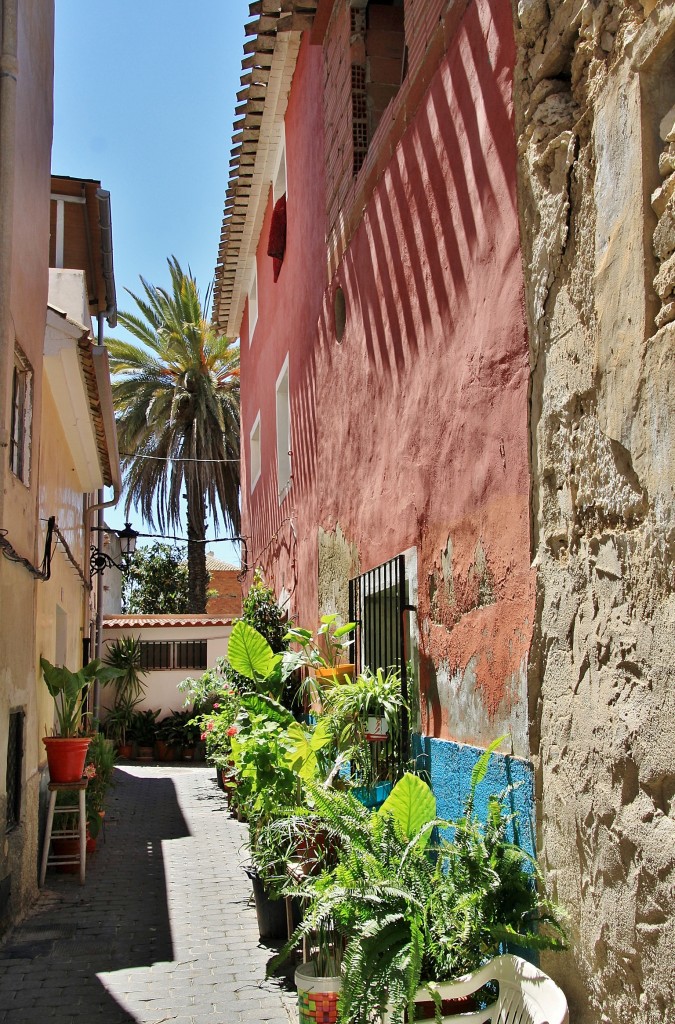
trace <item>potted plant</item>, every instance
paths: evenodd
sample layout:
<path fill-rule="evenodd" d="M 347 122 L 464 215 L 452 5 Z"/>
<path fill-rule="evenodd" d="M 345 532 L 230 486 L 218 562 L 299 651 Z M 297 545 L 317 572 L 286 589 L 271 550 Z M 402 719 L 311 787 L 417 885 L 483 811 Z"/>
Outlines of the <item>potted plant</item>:
<path fill-rule="evenodd" d="M 274 888 L 273 882 L 289 855 L 288 850 L 278 850 L 278 859 L 270 854 L 269 844 L 263 856 L 260 843 L 264 829 L 276 818 L 301 804 L 304 780 L 327 775 L 326 752 L 333 742 L 327 722 L 315 728 L 301 725 L 277 698 L 283 691 L 285 676 L 295 657 L 273 652 L 264 637 L 247 624 L 240 622 L 235 625 L 228 643 L 228 658 L 236 672 L 249 681 L 255 689 L 240 696 L 240 708 L 230 737 L 231 757 L 237 782 L 236 795 L 238 806 L 245 808 L 249 824 L 250 845 L 253 862 L 248 872 L 253 885 L 261 938 L 283 937 L 286 933 L 285 907 Z"/>
<path fill-rule="evenodd" d="M 154 753 L 157 760 L 163 762 L 174 761 L 177 757 L 177 749 L 174 745 L 175 737 L 175 724 L 169 715 L 157 723 Z"/>
<path fill-rule="evenodd" d="M 523 948 L 562 948 L 564 939 L 558 910 L 536 885 L 541 882 L 533 859 L 506 838 L 509 816 L 505 814 L 503 797 L 490 799 L 487 822 L 479 823 L 474 814 L 474 792 L 484 777 L 493 744 L 475 766 L 464 817 L 453 823 L 453 842 L 430 843 L 433 828 L 452 824 L 435 820 L 435 800 L 429 786 L 416 776 L 404 775 L 379 811 L 370 813 L 350 794 L 310 786 L 312 801 L 337 845 L 336 869 L 317 878 L 309 876 L 299 882 L 287 881 L 287 889 L 308 901 L 303 921 L 279 957 L 287 955 L 294 946 L 322 922 L 336 927 L 346 941 L 339 1008 L 339 1020 L 365 1024 L 386 1013 L 394 1024 L 415 1019 L 415 1002 L 427 1001 L 438 1021 L 443 1013 L 472 1008 L 465 1006 L 443 1007 L 436 985 L 475 969 L 497 954 L 502 943 L 511 942 Z"/>
<path fill-rule="evenodd" d="M 196 760 L 201 740 L 201 731 L 199 723 L 194 717 L 190 711 L 185 712 L 185 719 L 183 723 L 183 733 L 182 756 L 183 760 L 188 761 L 192 761 Z"/>
<path fill-rule="evenodd" d="M 157 720 L 160 710 L 143 709 L 134 711 L 128 731 L 128 735 L 135 742 L 137 757 L 141 760 L 152 760 L 157 729 Z"/>
<path fill-rule="evenodd" d="M 119 638 L 109 644 L 104 661 L 107 665 L 119 670 L 115 680 L 115 697 L 112 708 L 108 709 L 105 722 L 106 733 L 117 745 L 119 756 L 129 758 L 134 754 L 131 739 L 127 733 L 134 720 L 135 712 L 145 693 L 145 685 L 142 677 L 147 674 L 141 667 L 141 642 L 139 637 L 128 636 Z"/>
<path fill-rule="evenodd" d="M 137 702 L 144 696 L 146 687 L 142 677 L 148 674 L 141 666 L 141 653 L 142 649 L 140 637 L 126 636 L 110 642 L 103 660 L 106 665 L 119 669 L 119 673 L 115 680 L 116 699 Z"/>
<path fill-rule="evenodd" d="M 381 667 L 374 672 L 366 668 L 353 679 L 330 689 L 324 695 L 323 710 L 330 720 L 339 751 L 350 761 L 350 782 L 356 787 L 355 794 L 369 806 L 377 806 L 383 802 L 403 767 L 400 763 L 399 745 L 402 717 L 406 706 L 401 689 L 400 674 L 395 668 L 385 672 Z"/>
<path fill-rule="evenodd" d="M 87 826 L 87 852 L 95 851 L 96 842 L 102 823 L 105 812 L 105 801 L 108 790 L 112 785 L 113 770 L 116 762 L 116 752 L 113 742 L 98 731 L 92 737 L 87 753 L 84 774 L 89 780 L 86 792 Z"/>
<path fill-rule="evenodd" d="M 134 720 L 134 715 L 141 698 L 135 700 L 129 697 L 123 697 L 117 699 L 112 709 L 107 709 L 104 724 L 105 734 L 114 742 L 119 758 L 131 758 L 133 754 L 133 744 L 131 740 L 130 728 Z"/>
<path fill-rule="evenodd" d="M 170 714 L 158 723 L 156 729 L 156 737 L 166 745 L 166 754 L 168 758 L 170 751 L 172 759 L 181 759 L 185 740 L 185 723 L 192 712 L 184 710 L 172 710 Z"/>
<path fill-rule="evenodd" d="M 200 730 L 201 741 L 205 746 L 205 754 L 207 762 L 215 767 L 218 784 L 221 788 L 226 789 L 226 778 L 232 765 L 231 744 L 232 736 L 236 734 L 234 723 L 241 706 L 241 696 L 236 690 L 222 690 L 212 695 L 211 709 L 195 716 L 194 720 Z"/>
<path fill-rule="evenodd" d="M 65 783 L 79 781 L 82 777 L 87 749 L 91 738 L 81 735 L 82 725 L 88 714 L 84 708 L 89 689 L 95 678 L 103 682 L 118 676 L 118 670 L 111 667 L 104 667 L 100 661 L 95 659 L 77 672 L 51 664 L 46 658 L 40 658 L 40 665 L 47 688 L 54 699 L 58 726 L 58 735 L 44 738 L 51 781 Z"/>
<path fill-rule="evenodd" d="M 301 650 L 301 662 L 312 669 L 317 693 L 320 699 L 324 687 L 349 679 L 353 676 L 355 664 L 348 654 L 354 642 L 353 634 L 356 627 L 354 621 L 338 626 L 336 614 L 321 616 L 319 627 L 315 636 L 308 630 L 297 627 L 290 628 L 286 635 L 286 639 L 299 645 Z"/>

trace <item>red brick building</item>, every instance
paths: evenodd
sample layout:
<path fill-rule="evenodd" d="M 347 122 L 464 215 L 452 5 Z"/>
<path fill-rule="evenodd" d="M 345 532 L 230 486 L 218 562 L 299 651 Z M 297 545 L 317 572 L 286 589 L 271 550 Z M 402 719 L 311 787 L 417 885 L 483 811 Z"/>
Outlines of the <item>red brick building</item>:
<path fill-rule="evenodd" d="M 216 558 L 211 552 L 207 552 L 206 566 L 209 577 L 207 592 L 213 594 L 207 600 L 206 612 L 208 616 L 215 616 L 232 619 L 240 617 L 242 609 L 242 595 L 241 584 L 238 577 L 241 570 Z"/>

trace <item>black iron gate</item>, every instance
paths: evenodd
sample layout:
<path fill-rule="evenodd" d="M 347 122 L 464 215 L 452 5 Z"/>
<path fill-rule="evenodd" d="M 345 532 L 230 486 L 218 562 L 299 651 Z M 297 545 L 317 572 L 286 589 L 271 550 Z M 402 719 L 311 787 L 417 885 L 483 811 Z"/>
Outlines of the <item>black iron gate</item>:
<path fill-rule="evenodd" d="M 406 613 L 413 609 L 409 602 L 405 570 L 405 557 L 400 555 L 349 581 L 349 620 L 357 623 L 354 647 L 354 658 L 357 672 L 366 667 L 374 671 L 378 668 L 399 670 L 402 693 L 407 706 L 409 693 Z M 409 758 L 409 716 L 407 710 L 402 714 L 401 731 L 394 749 L 386 749 L 382 744 L 373 744 L 373 756 L 379 758 L 385 757 L 393 762 L 388 766 L 394 778 L 404 771 Z"/>

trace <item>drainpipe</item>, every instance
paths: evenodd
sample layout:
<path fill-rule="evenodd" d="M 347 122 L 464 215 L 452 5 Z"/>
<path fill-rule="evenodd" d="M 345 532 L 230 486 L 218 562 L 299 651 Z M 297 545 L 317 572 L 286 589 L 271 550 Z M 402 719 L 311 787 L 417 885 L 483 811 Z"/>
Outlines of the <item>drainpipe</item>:
<path fill-rule="evenodd" d="M 99 390 L 106 437 L 108 443 L 113 483 L 113 496 L 110 501 L 104 501 L 104 488 L 98 490 L 98 501 L 87 509 L 87 520 L 90 525 L 93 512 L 97 513 L 98 537 L 103 533 L 104 519 L 104 510 L 117 504 L 121 491 L 121 481 L 119 471 L 119 458 L 114 410 L 109 399 L 109 393 L 107 385 L 109 378 L 107 352 L 104 345 L 104 321 L 108 311 L 98 313 L 97 345 L 93 349 L 94 362 Z M 98 572 L 96 579 L 96 603 L 95 658 L 102 658 L 103 581 L 103 572 Z M 93 696 L 93 717 L 98 720 L 100 710 L 100 684 L 97 678 L 94 683 Z M 116 308 L 110 318 L 114 316 L 116 321 Z"/>
<path fill-rule="evenodd" d="M 18 70 L 17 39 L 18 0 L 0 0 L 2 12 L 0 67 L 0 450 L 9 447 L 10 433 L 11 401 L 10 396 L 14 362 L 14 342 L 10 302 L 12 271 L 12 260 L 16 134 L 16 105 Z M 0 522 L 3 522 L 4 500 L 4 487 L 0 485 Z M 2 458 L 4 466 L 6 456 L 3 451 Z"/>
<path fill-rule="evenodd" d="M 110 328 L 114 329 L 117 324 L 117 310 L 113 260 L 112 225 L 111 221 L 110 192 L 99 188 L 96 193 L 99 206 L 99 212 L 100 248 L 102 261 L 103 275 L 105 283 L 107 307 L 103 315 L 107 321 Z M 99 314 L 99 345 L 103 344 L 101 325 L 101 314 Z"/>

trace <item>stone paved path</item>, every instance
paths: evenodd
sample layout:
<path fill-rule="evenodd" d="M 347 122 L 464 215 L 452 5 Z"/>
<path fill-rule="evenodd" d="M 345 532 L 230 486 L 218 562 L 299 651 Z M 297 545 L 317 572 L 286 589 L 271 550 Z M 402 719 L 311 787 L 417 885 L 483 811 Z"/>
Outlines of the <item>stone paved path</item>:
<path fill-rule="evenodd" d="M 116 770 L 116 783 L 108 803 L 106 838 L 89 862 L 85 887 L 80 887 L 76 876 L 57 875 L 51 868 L 35 912 L 0 945 L 0 1022 L 8 1024 L 222 1024 L 285 1024 L 295 1020 L 295 998 L 279 980 L 265 980 L 265 969 L 276 948 L 260 944 L 249 882 L 240 865 L 246 861 L 246 827 L 230 818 L 212 769 L 199 766 L 127 766 Z"/>

